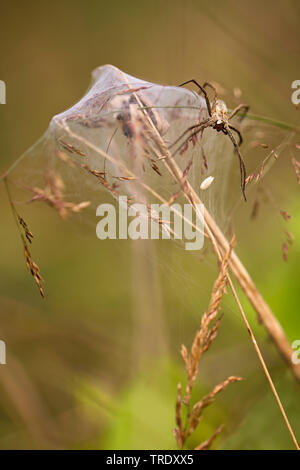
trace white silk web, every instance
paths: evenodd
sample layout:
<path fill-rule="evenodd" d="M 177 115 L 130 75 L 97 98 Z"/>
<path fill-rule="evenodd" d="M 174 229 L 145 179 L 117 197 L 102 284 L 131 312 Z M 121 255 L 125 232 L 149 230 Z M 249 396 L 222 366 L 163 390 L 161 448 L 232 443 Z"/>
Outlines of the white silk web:
<path fill-rule="evenodd" d="M 159 85 L 135 78 L 110 65 L 104 65 L 93 72 L 92 84 L 81 100 L 69 109 L 53 117 L 47 130 L 40 140 L 20 158 L 8 175 L 14 186 L 31 193 L 32 199 L 44 201 L 56 208 L 62 216 L 79 211 L 81 220 L 91 215 L 94 221 L 96 207 L 106 198 L 104 190 L 116 199 L 119 195 L 127 195 L 132 201 L 149 203 L 170 202 L 181 197 L 179 186 L 166 167 L 163 153 L 156 143 L 155 135 L 161 138 L 166 148 L 171 148 L 172 157 L 219 225 L 225 229 L 228 224 L 229 200 L 240 198 L 238 163 L 228 137 L 209 128 L 193 137 L 188 131 L 176 145 L 172 145 L 188 128 L 202 121 L 208 115 L 205 100 L 197 94 L 185 88 Z M 207 177 L 213 177 L 213 181 L 205 191 L 199 187 Z M 231 172 L 232 162 L 236 164 Z M 26 194 L 25 200 L 31 199 Z"/>

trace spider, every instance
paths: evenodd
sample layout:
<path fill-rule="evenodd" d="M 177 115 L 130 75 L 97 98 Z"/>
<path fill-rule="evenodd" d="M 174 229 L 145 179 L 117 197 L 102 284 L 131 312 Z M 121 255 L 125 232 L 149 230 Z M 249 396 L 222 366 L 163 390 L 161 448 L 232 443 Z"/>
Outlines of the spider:
<path fill-rule="evenodd" d="M 246 180 L 246 170 L 244 162 L 240 152 L 239 146 L 242 144 L 243 140 L 242 136 L 239 130 L 228 122 L 238 113 L 243 110 L 242 119 L 249 110 L 249 106 L 244 104 L 240 104 L 229 114 L 226 104 L 222 100 L 218 99 L 216 88 L 208 82 L 205 82 L 202 87 L 196 80 L 192 79 L 181 84 L 178 86 L 183 86 L 190 83 L 194 83 L 199 89 L 199 95 L 201 91 L 204 96 L 206 103 L 209 116 L 208 118 L 195 125 L 189 127 L 169 148 L 171 148 L 175 145 L 187 134 L 191 131 L 193 131 L 176 152 L 189 140 L 207 127 L 211 127 L 217 131 L 229 136 L 236 151 L 239 160 L 241 180 L 241 186 L 242 194 L 246 202 L 245 190 Z M 210 103 L 207 92 L 204 88 L 209 87 L 214 91 L 214 96 L 212 104 Z M 233 131 L 239 136 L 239 142 L 238 144 L 232 132 Z"/>

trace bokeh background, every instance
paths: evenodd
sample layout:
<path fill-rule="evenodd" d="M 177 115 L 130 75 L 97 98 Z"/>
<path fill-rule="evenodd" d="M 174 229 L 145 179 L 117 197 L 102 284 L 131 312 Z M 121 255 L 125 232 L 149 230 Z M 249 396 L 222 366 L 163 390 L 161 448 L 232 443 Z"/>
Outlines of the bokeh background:
<path fill-rule="evenodd" d="M 33 253 L 46 280 L 46 299 L 42 300 L 24 266 L 22 247 L 2 184 L 0 190 L 1 229 L 0 234 L 0 336 L 7 344 L 7 365 L 0 365 L 0 448 L 176 449 L 172 433 L 177 381 L 184 381 L 184 369 L 179 353 L 181 343 L 190 344 L 206 308 L 217 269 L 213 256 L 191 256 L 168 241 L 142 247 L 126 241 L 98 241 L 92 230 L 62 221 L 51 209 L 36 205 L 25 207 L 22 213 L 36 236 Z M 300 113 L 291 103 L 291 82 L 299 78 L 300 30 L 300 3 L 296 0 L 251 1 L 217 0 L 213 2 L 200 0 L 104 1 L 100 0 L 20 1 L 1 3 L 0 48 L 1 52 L 0 77 L 7 84 L 7 105 L 0 105 L 0 167 L 1 173 L 45 132 L 51 117 L 75 103 L 88 88 L 91 71 L 97 66 L 110 63 L 131 74 L 154 82 L 176 85 L 190 78 L 217 82 L 223 89 L 225 102 L 234 107 L 237 88 L 255 113 L 299 125 Z M 228 388 L 206 412 L 197 432 L 187 443 L 190 449 L 206 438 L 223 422 L 226 428 L 213 447 L 223 449 L 289 449 L 293 446 L 232 299 L 229 293 L 223 303 L 224 317 L 217 341 L 202 361 L 195 399 L 229 375 L 241 375 L 245 380 Z M 268 175 L 267 183 L 277 206 L 293 215 L 289 223 L 282 220 L 270 202 L 263 203 L 255 221 L 250 217 L 256 195 L 251 195 L 247 207 L 240 205 L 235 213 L 234 228 L 238 241 L 237 252 L 281 323 L 291 342 L 300 338 L 299 304 L 300 242 L 299 187 L 291 164 L 292 150 L 287 149 Z M 299 387 L 257 320 L 255 314 L 242 295 L 242 300 L 296 434 L 300 435 Z M 291 231 L 295 238 L 287 263 L 283 262 L 281 250 L 285 230 Z M 263 160 L 265 149 L 256 148 L 256 158 Z"/>

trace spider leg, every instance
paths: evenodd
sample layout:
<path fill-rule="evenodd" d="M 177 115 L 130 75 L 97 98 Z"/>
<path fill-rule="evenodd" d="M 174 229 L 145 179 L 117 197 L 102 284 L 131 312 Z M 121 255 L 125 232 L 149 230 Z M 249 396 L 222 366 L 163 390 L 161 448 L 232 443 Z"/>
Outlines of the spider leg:
<path fill-rule="evenodd" d="M 193 138 L 192 137 L 197 135 L 201 130 L 205 129 L 205 128 L 210 126 L 210 124 L 199 124 L 198 127 L 198 129 L 189 135 L 187 139 L 185 139 L 185 141 L 173 152 L 173 156 L 177 154 L 189 139 Z"/>
<path fill-rule="evenodd" d="M 238 113 L 242 110 L 244 110 L 244 113 L 241 115 L 240 120 L 241 120 L 245 117 L 248 112 L 250 108 L 248 105 L 244 104 L 240 104 L 232 111 L 228 117 L 228 120 L 230 120 Z"/>
<path fill-rule="evenodd" d="M 246 170 L 244 162 L 240 152 L 239 146 L 236 141 L 229 127 L 230 126 L 226 126 L 226 130 L 234 146 L 238 156 L 239 160 L 240 167 L 241 183 L 241 188 L 244 199 L 247 201 L 245 194 L 246 176 Z"/>
<path fill-rule="evenodd" d="M 195 79 L 191 79 L 179 85 L 180 87 L 190 83 L 194 83 L 200 90 L 203 93 L 206 103 L 209 116 L 211 117 L 212 113 L 212 111 L 208 96 L 206 91 L 203 85 L 203 88 Z"/>
<path fill-rule="evenodd" d="M 110 146 L 114 137 L 118 131 L 118 129 L 120 128 L 116 127 L 111 136 L 108 143 L 106 150 L 106 154 L 108 153 Z M 104 180 L 106 177 L 106 156 L 104 159 L 103 171 L 104 175 Z"/>
<path fill-rule="evenodd" d="M 231 125 L 229 125 L 229 128 L 237 133 L 239 137 L 239 147 L 242 144 L 243 140 L 241 133 L 238 129 Z"/>
<path fill-rule="evenodd" d="M 203 85 L 204 90 L 207 86 L 209 87 L 214 91 L 213 108 L 214 109 L 215 109 L 217 98 L 217 91 L 215 87 L 216 86 L 214 86 L 208 82 L 205 82 Z"/>
<path fill-rule="evenodd" d="M 209 119 L 207 119 L 195 125 L 191 126 L 182 133 L 168 148 L 170 149 L 178 143 L 187 133 L 196 128 L 201 126 L 202 129 L 202 126 L 208 127 L 205 125 L 210 125 L 211 120 Z"/>

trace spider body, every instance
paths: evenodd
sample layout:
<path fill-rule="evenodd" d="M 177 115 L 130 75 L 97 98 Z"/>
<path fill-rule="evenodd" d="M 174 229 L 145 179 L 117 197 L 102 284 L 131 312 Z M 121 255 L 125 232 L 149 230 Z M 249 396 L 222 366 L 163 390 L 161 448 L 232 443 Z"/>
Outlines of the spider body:
<path fill-rule="evenodd" d="M 219 132 L 225 130 L 225 125 L 228 124 L 228 110 L 226 105 L 223 101 L 219 100 L 216 101 L 215 109 L 212 108 L 212 115 L 211 117 L 214 122 L 213 126 L 212 127 Z"/>
<path fill-rule="evenodd" d="M 187 140 L 188 141 L 206 128 L 211 127 L 217 131 L 229 136 L 236 152 L 239 160 L 241 180 L 240 183 L 243 196 L 246 202 L 245 190 L 246 178 L 246 170 L 244 162 L 240 152 L 239 146 L 241 145 L 243 140 L 240 132 L 237 128 L 230 124 L 230 120 L 238 113 L 244 109 L 243 118 L 249 110 L 249 105 L 241 104 L 239 105 L 229 114 L 226 104 L 221 100 L 217 98 L 217 92 L 214 86 L 207 82 L 205 82 L 203 86 L 199 85 L 195 80 L 190 80 L 180 85 L 183 86 L 189 83 L 194 83 L 199 89 L 199 93 L 203 94 L 207 105 L 208 117 L 199 123 L 190 127 L 172 144 L 170 148 L 179 142 L 182 138 L 188 134 L 188 136 L 180 146 L 175 153 L 183 147 L 181 146 L 186 144 Z M 206 87 L 212 88 L 214 92 L 214 96 L 212 104 L 210 102 L 206 91 Z M 239 142 L 238 144 L 232 132 L 234 132 L 239 136 Z"/>

